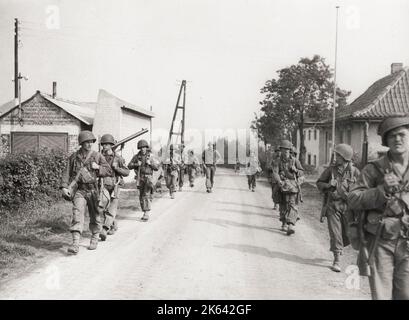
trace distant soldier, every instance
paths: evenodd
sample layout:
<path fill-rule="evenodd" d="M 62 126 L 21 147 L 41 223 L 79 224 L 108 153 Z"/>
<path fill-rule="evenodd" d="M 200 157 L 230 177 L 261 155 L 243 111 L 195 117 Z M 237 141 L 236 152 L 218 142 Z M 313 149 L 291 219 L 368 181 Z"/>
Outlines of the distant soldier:
<path fill-rule="evenodd" d="M 174 193 L 176 192 L 176 188 L 177 182 L 179 175 L 179 170 L 180 158 L 176 152 L 174 152 L 174 147 L 172 143 L 169 147 L 169 151 L 167 151 L 164 158 L 163 165 L 166 183 L 166 185 L 169 190 L 170 195 L 171 199 L 174 199 Z"/>
<path fill-rule="evenodd" d="M 186 167 L 185 164 L 187 160 L 187 158 L 183 151 L 185 146 L 184 145 L 180 145 L 179 148 L 179 161 L 180 159 L 178 174 L 178 179 L 179 191 L 181 191 L 183 190 L 185 171 Z"/>
<path fill-rule="evenodd" d="M 281 148 L 277 147 L 273 156 L 273 158 L 270 164 L 271 170 L 271 179 L 272 193 L 272 197 L 274 204 L 273 210 L 279 210 L 279 203 L 281 202 L 281 198 L 280 185 L 276 183 L 276 182 L 273 177 L 273 164 L 280 159 L 281 155 Z"/>
<path fill-rule="evenodd" d="M 265 168 L 267 176 L 267 179 L 271 186 L 272 182 L 272 162 L 274 158 L 274 153 L 271 146 L 270 145 L 267 151 L 266 149 L 266 157 Z"/>
<path fill-rule="evenodd" d="M 281 155 L 273 164 L 273 181 L 278 184 L 280 188 L 280 220 L 282 224 L 281 230 L 287 231 L 287 235 L 295 234 L 295 225 L 298 219 L 299 221 L 298 212 L 298 206 L 301 189 L 301 184 L 303 181 L 303 169 L 299 161 L 291 155 L 292 147 L 293 149 L 291 142 L 287 140 L 283 140 L 280 145 Z"/>
<path fill-rule="evenodd" d="M 373 299 L 379 300 L 409 300 L 409 189 L 409 117 L 403 115 L 388 117 L 381 122 L 378 128 L 378 133 L 382 138 L 382 144 L 390 149 L 385 156 L 366 165 L 363 169 L 356 184 L 352 189 L 348 197 L 348 203 L 350 207 L 360 211 L 359 219 L 362 223 L 362 229 L 360 229 L 364 236 L 361 240 L 361 250 L 369 251 L 369 255 L 365 262 L 370 266 L 369 282 Z"/>
<path fill-rule="evenodd" d="M 92 145 L 96 140 L 91 131 L 83 131 L 79 133 L 78 141 L 82 148 L 70 155 L 66 168 L 63 173 L 61 187 L 63 193 L 63 197 L 68 200 L 72 200 L 73 205 L 71 226 L 70 231 L 72 235 L 72 243 L 67 251 L 76 255 L 79 251 L 79 244 L 83 228 L 86 208 L 88 208 L 89 218 L 90 218 L 89 227 L 91 234 L 89 250 L 95 250 L 98 244 L 99 234 L 101 230 L 101 220 L 102 210 L 99 205 L 100 197 L 100 188 L 98 184 L 98 178 L 109 176 L 113 173 L 105 159 L 100 153 L 91 150 Z"/>
<path fill-rule="evenodd" d="M 115 143 L 114 137 L 110 134 L 104 134 L 101 138 L 102 154 L 112 169 L 112 175 L 104 178 L 103 181 L 104 186 L 108 192 L 109 196 L 107 204 L 104 211 L 104 223 L 100 235 L 100 239 L 105 242 L 107 235 L 113 235 L 117 229 L 115 220 L 117 213 L 119 201 L 120 186 L 124 185 L 123 177 L 127 177 L 130 172 L 125 163 L 125 160 L 117 153 L 112 150 L 112 147 Z"/>
<path fill-rule="evenodd" d="M 253 192 L 255 192 L 256 182 L 257 175 L 261 172 L 260 163 L 258 157 L 256 156 L 254 151 L 251 151 L 249 156 L 246 160 L 246 172 L 249 189 Z"/>
<path fill-rule="evenodd" d="M 206 188 L 208 193 L 211 193 L 214 185 L 214 178 L 216 170 L 216 166 L 219 161 L 221 157 L 219 153 L 216 149 L 216 144 L 212 144 L 210 141 L 208 144 L 208 149 L 204 150 L 202 154 L 202 158 L 204 166 L 206 177 Z"/>
<path fill-rule="evenodd" d="M 190 187 L 194 187 L 194 183 L 196 174 L 196 171 L 199 166 L 199 161 L 197 157 L 195 155 L 193 150 L 189 150 L 188 154 L 187 163 L 188 176 L 189 178 Z"/>
<path fill-rule="evenodd" d="M 240 162 L 238 158 L 237 157 L 234 169 L 236 174 L 239 170 L 240 172 Z"/>
<path fill-rule="evenodd" d="M 151 198 L 153 194 L 154 187 L 153 182 L 153 171 L 157 171 L 159 167 L 159 163 L 151 154 L 151 150 L 149 149 L 149 145 L 146 140 L 139 140 L 137 146 L 140 151 L 134 156 L 128 165 L 128 169 L 134 169 L 136 175 L 137 183 L 139 191 L 139 198 L 141 209 L 144 213 L 141 219 L 143 221 L 148 221 L 151 208 Z"/>
<path fill-rule="evenodd" d="M 325 211 L 322 217 L 327 217 L 330 240 L 330 251 L 333 252 L 334 260 L 331 269 L 336 272 L 341 272 L 340 261 L 340 257 L 343 252 L 343 248 L 349 244 L 346 230 L 348 225 L 346 213 L 348 208 L 347 203 L 347 197 L 351 187 L 357 180 L 360 171 L 352 164 L 353 148 L 346 144 L 340 144 L 335 147 L 335 164 L 330 166 L 323 171 L 316 183 L 319 190 L 325 194 L 323 206 Z"/>

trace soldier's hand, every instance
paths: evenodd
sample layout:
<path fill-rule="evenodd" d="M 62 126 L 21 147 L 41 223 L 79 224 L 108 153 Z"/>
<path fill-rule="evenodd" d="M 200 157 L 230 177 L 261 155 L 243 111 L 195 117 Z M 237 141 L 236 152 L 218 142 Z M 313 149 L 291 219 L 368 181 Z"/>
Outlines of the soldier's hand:
<path fill-rule="evenodd" d="M 136 164 L 137 166 L 141 166 L 142 164 L 142 162 L 138 160 Z"/>
<path fill-rule="evenodd" d="M 337 185 L 337 180 L 335 179 L 331 179 L 330 184 L 331 187 L 336 187 Z"/>
<path fill-rule="evenodd" d="M 386 192 L 389 193 L 394 193 L 400 184 L 399 178 L 394 174 L 393 173 L 389 173 L 384 175 L 384 187 Z"/>
<path fill-rule="evenodd" d="M 67 188 L 63 188 L 62 190 L 63 196 L 67 198 L 70 197 L 70 194 L 68 189 Z"/>
<path fill-rule="evenodd" d="M 147 159 L 146 162 L 147 165 L 150 165 L 151 164 L 151 160 L 149 159 Z"/>
<path fill-rule="evenodd" d="M 97 170 L 101 167 L 95 162 L 91 162 L 93 163 L 91 165 L 92 169 Z"/>

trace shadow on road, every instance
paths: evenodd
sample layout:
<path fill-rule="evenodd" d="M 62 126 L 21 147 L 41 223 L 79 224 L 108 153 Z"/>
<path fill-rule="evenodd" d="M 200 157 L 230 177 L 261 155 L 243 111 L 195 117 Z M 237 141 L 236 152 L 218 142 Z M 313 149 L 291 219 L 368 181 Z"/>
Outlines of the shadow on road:
<path fill-rule="evenodd" d="M 214 187 L 214 189 L 219 190 L 217 189 L 227 190 L 238 191 L 247 192 L 251 193 L 251 191 L 247 189 L 239 189 L 235 188 L 221 187 Z"/>
<path fill-rule="evenodd" d="M 240 213 L 246 215 L 255 215 L 269 218 L 274 219 L 278 219 L 279 217 L 272 214 L 266 214 L 249 211 L 243 210 L 225 209 L 217 209 L 217 211 L 225 212 Z"/>
<path fill-rule="evenodd" d="M 223 249 L 235 250 L 244 253 L 248 253 L 266 257 L 268 258 L 285 260 L 296 263 L 301 264 L 315 266 L 324 268 L 328 269 L 328 264 L 323 264 L 324 262 L 326 263 L 330 260 L 318 258 L 305 258 L 295 255 L 277 251 L 272 251 L 262 247 L 248 245 L 228 244 L 221 246 L 215 246 L 215 247 Z"/>
<path fill-rule="evenodd" d="M 265 207 L 261 206 L 254 205 L 248 204 L 244 204 L 237 202 L 220 201 L 214 201 L 217 203 L 233 205 L 242 206 L 252 207 L 254 208 L 266 210 L 271 211 L 273 210 L 270 208 Z"/>
<path fill-rule="evenodd" d="M 240 223 L 228 220 L 218 219 L 206 219 L 208 220 L 200 219 L 194 219 L 195 220 L 193 221 L 204 222 L 220 226 L 224 228 L 231 226 L 251 229 L 262 230 L 264 231 L 277 233 L 286 237 L 287 237 L 284 233 L 274 228 L 263 227 Z"/>

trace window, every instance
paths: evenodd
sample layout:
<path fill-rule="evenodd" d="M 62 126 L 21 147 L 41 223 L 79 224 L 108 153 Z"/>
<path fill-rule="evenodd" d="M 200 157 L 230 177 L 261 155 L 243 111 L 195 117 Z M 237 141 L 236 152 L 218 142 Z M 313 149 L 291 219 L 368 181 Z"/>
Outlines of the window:
<path fill-rule="evenodd" d="M 31 151 L 37 151 L 44 148 L 48 148 L 50 150 L 54 150 L 59 149 L 66 152 L 68 151 L 68 133 L 50 133 L 28 132 L 12 132 L 11 137 L 11 147 L 12 153 L 17 153 Z"/>
<path fill-rule="evenodd" d="M 311 130 L 308 130 L 308 139 L 310 142 L 311 138 Z"/>
<path fill-rule="evenodd" d="M 311 165 L 311 154 L 308 154 L 308 165 Z"/>
<path fill-rule="evenodd" d="M 317 164 L 317 157 L 318 156 L 314 155 L 314 165 L 316 168 Z"/>
<path fill-rule="evenodd" d="M 346 133 L 346 143 L 350 145 L 351 143 L 352 137 L 351 133 L 351 129 L 348 129 Z"/>
<path fill-rule="evenodd" d="M 314 129 L 314 140 L 317 140 L 317 131 L 318 130 Z"/>

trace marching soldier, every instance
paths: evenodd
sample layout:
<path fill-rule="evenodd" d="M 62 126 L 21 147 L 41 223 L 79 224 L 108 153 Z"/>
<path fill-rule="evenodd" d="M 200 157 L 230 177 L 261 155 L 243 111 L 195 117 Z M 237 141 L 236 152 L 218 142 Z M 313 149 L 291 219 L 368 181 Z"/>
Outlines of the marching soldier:
<path fill-rule="evenodd" d="M 278 184 L 280 189 L 280 220 L 282 224 L 281 230 L 287 231 L 287 235 L 295 234 L 295 225 L 297 220 L 299 220 L 298 213 L 298 204 L 300 200 L 301 185 L 303 178 L 303 169 L 299 161 L 291 155 L 292 147 L 291 141 L 283 140 L 280 145 L 281 155 L 273 164 L 273 176 L 274 182 Z"/>
<path fill-rule="evenodd" d="M 180 158 L 179 158 L 177 153 L 174 152 L 174 147 L 172 143 L 169 148 L 169 152 L 167 151 L 165 155 L 165 159 L 163 162 L 165 174 L 166 185 L 169 190 L 170 195 L 171 199 L 174 199 L 174 194 L 176 190 L 177 180 L 179 176 L 179 170 Z"/>
<path fill-rule="evenodd" d="M 102 154 L 112 169 L 112 175 L 105 177 L 103 181 L 104 186 L 109 194 L 108 202 L 105 210 L 104 211 L 104 218 L 105 218 L 100 236 L 101 241 L 106 241 L 107 234 L 110 235 L 114 234 L 117 229 L 115 221 L 118 208 L 120 187 L 124 185 L 123 178 L 129 175 L 130 171 L 126 166 L 125 161 L 121 156 L 112 150 L 112 147 L 115 143 L 114 137 L 110 134 L 104 134 L 101 138 Z"/>
<path fill-rule="evenodd" d="M 190 187 L 194 187 L 194 182 L 197 169 L 199 165 L 199 161 L 197 157 L 195 155 L 193 150 L 189 150 L 188 154 L 187 163 L 188 176 L 189 178 Z"/>
<path fill-rule="evenodd" d="M 216 145 L 209 142 L 208 145 L 208 149 L 204 150 L 202 154 L 202 158 L 204 166 L 206 177 L 206 188 L 208 193 L 211 193 L 214 185 L 214 177 L 216 169 L 216 166 L 221 157 L 218 151 L 215 149 Z"/>
<path fill-rule="evenodd" d="M 82 148 L 70 155 L 66 168 L 63 173 L 61 187 L 64 198 L 73 202 L 72 220 L 70 230 L 72 237 L 72 243 L 68 250 L 69 253 L 77 254 L 79 251 L 79 244 L 83 229 L 86 207 L 88 210 L 90 219 L 89 226 L 92 235 L 90 242 L 89 250 L 95 250 L 98 244 L 99 234 L 101 230 L 101 217 L 102 211 L 99 205 L 101 188 L 98 185 L 98 178 L 105 177 L 111 175 L 112 171 L 105 159 L 100 153 L 91 150 L 92 145 L 96 140 L 92 132 L 87 130 L 79 133 L 78 141 Z"/>
<path fill-rule="evenodd" d="M 363 234 L 361 239 L 360 254 L 367 251 L 366 262 L 369 267 L 369 282 L 373 299 L 386 299 L 409 300 L 409 227 L 408 194 L 409 176 L 408 172 L 409 166 L 409 116 L 390 116 L 381 122 L 378 128 L 378 133 L 382 138 L 382 145 L 389 147 L 388 153 L 379 159 L 366 165 L 363 169 L 356 184 L 352 189 L 348 197 L 348 203 L 350 207 L 361 211 L 358 217 L 362 223 L 360 229 Z"/>
<path fill-rule="evenodd" d="M 281 155 L 281 151 L 279 147 L 277 147 L 274 154 L 273 158 L 270 164 L 271 170 L 271 177 L 272 193 L 272 197 L 274 204 L 273 210 L 279 210 L 279 204 L 281 200 L 280 186 L 276 183 L 273 177 L 273 166 L 274 162 L 278 161 Z"/>
<path fill-rule="evenodd" d="M 256 156 L 254 151 L 251 151 L 249 157 L 247 158 L 246 165 L 247 177 L 249 189 L 253 192 L 255 192 L 256 182 L 256 176 L 261 172 L 260 163 L 257 156 Z"/>
<path fill-rule="evenodd" d="M 349 241 L 346 233 L 347 223 L 347 218 L 346 214 L 347 208 L 347 197 L 351 187 L 356 181 L 360 171 L 352 164 L 353 148 L 346 144 L 340 144 L 335 147 L 335 164 L 325 169 L 317 181 L 316 184 L 319 190 L 325 194 L 323 206 L 325 211 L 321 217 L 327 217 L 328 223 L 328 227 L 330 238 L 330 251 L 333 252 L 334 259 L 331 269 L 336 272 L 341 272 L 340 263 L 340 257 L 345 246 L 349 245 Z"/>
<path fill-rule="evenodd" d="M 182 191 L 184 183 L 185 169 L 186 158 L 184 152 L 184 145 L 180 145 L 179 148 L 179 157 L 180 161 L 179 164 L 178 177 L 179 191 Z"/>
<path fill-rule="evenodd" d="M 141 219 L 143 221 L 148 221 L 151 208 L 151 198 L 153 194 L 154 185 L 153 184 L 153 171 L 157 171 L 159 167 L 159 163 L 151 155 L 151 150 L 149 149 L 149 145 L 146 140 L 139 140 L 137 146 L 140 151 L 134 156 L 128 165 L 128 169 L 134 169 L 136 174 L 136 178 L 138 182 L 140 206 L 144 214 Z"/>

